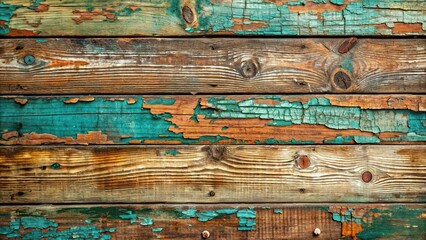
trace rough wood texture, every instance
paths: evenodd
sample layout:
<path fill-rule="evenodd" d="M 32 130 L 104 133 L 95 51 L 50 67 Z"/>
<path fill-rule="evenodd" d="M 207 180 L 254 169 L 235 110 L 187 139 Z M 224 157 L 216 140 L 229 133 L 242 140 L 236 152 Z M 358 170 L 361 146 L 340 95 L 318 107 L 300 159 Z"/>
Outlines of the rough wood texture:
<path fill-rule="evenodd" d="M 0 40 L 0 94 L 143 94 L 166 93 L 174 94 L 205 93 L 307 93 L 335 92 L 340 93 L 426 93 L 426 39 L 357 39 L 353 38 L 341 39 L 224 39 L 220 38 L 202 39 L 134 39 L 130 38 L 88 39 L 51 39 L 28 39 Z"/>
<path fill-rule="evenodd" d="M 0 34 L 10 36 L 68 36 L 72 35 L 85 36 L 159 35 L 163 36 L 213 34 L 272 35 L 424 35 L 426 31 L 426 17 L 424 13 L 426 9 L 426 2 L 422 0 L 402 1 L 398 0 L 266 0 L 180 0 L 106 1 L 102 0 L 80 1 L 44 0 L 31 1 L 13 0 L 3 0 L 0 4 Z"/>
<path fill-rule="evenodd" d="M 95 97 L 88 96 L 72 97 L 0 97 L 0 130 L 2 134 L 1 145 L 78 144 L 205 144 L 209 143 L 232 144 L 317 144 L 410 143 L 426 143 L 426 96 L 412 95 L 302 95 L 288 96 L 269 95 L 265 96 L 155 96 Z"/>
<path fill-rule="evenodd" d="M 426 202 L 426 145 L 410 146 L 225 146 L 181 146 L 73 147 L 0 147 L 0 203 L 39 203 L 154 202 L 201 202 L 205 203 L 240 202 Z"/>
<path fill-rule="evenodd" d="M 298 205 L 272 204 L 270 205 L 122 205 L 77 205 L 64 207 L 44 206 L 30 207 L 24 206 L 0 207 L 0 237 L 20 237 L 24 239 L 39 239 L 43 237 L 59 239 L 91 239 L 95 238 L 104 239 L 202 239 L 209 235 L 209 239 L 348 239 L 424 239 L 424 234 L 426 230 L 425 205 L 319 205 Z M 320 233 L 317 237 L 314 234 L 315 229 L 319 229 Z"/>

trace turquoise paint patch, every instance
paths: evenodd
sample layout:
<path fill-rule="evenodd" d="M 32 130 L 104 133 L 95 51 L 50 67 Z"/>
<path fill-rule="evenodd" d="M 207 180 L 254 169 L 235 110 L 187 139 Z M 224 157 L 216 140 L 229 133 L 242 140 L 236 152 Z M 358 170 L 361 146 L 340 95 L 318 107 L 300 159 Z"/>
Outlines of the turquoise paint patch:
<path fill-rule="evenodd" d="M 90 224 L 91 224 L 92 220 L 88 219 L 87 220 L 86 218 L 85 223 Z"/>
<path fill-rule="evenodd" d="M 59 163 L 55 163 L 51 165 L 51 169 L 57 170 L 61 168 L 61 165 Z"/>
<path fill-rule="evenodd" d="M 327 144 L 342 144 L 351 143 L 354 139 L 354 137 L 352 136 L 348 136 L 342 137 L 342 135 L 339 135 L 334 138 L 335 139 L 329 140 L 324 140 L 324 143 Z"/>
<path fill-rule="evenodd" d="M 37 38 L 34 40 L 38 43 L 45 43 L 49 41 L 47 39 Z"/>
<path fill-rule="evenodd" d="M 222 130 L 223 130 L 223 131 L 228 129 L 230 127 L 224 126 L 220 129 Z"/>
<path fill-rule="evenodd" d="M 274 213 L 278 214 L 282 214 L 283 212 L 283 210 L 281 209 L 274 209 Z"/>
<path fill-rule="evenodd" d="M 224 209 L 220 209 L 215 211 L 216 213 L 221 214 L 228 214 L 228 215 L 236 213 L 239 210 L 235 208 L 226 208 Z"/>
<path fill-rule="evenodd" d="M 346 55 L 342 61 L 342 64 L 341 62 L 340 67 L 346 70 L 352 74 L 353 74 L 353 61 L 351 57 L 352 56 Z"/>
<path fill-rule="evenodd" d="M 179 154 L 180 154 L 182 153 L 178 151 L 173 149 L 174 150 L 167 150 L 164 155 L 171 155 L 175 156 Z"/>
<path fill-rule="evenodd" d="M 152 225 L 153 223 L 153 219 L 145 217 L 138 217 L 138 218 L 140 221 L 140 225 L 147 226 Z"/>
<path fill-rule="evenodd" d="M 179 218 L 186 219 L 192 218 L 196 217 L 197 210 L 195 209 L 187 209 L 189 210 L 184 210 L 179 212 L 180 214 Z"/>
<path fill-rule="evenodd" d="M 204 212 L 200 212 L 195 215 L 198 217 L 198 221 L 202 222 L 206 222 L 213 219 L 218 216 L 220 215 L 214 211 L 202 211 Z"/>
<path fill-rule="evenodd" d="M 237 216 L 239 219 L 239 225 L 237 229 L 241 231 L 248 231 L 255 230 L 256 220 L 255 221 L 256 215 L 256 211 L 255 213 L 254 209 L 249 207 L 250 208 L 246 209 L 238 210 L 237 215 Z"/>
<path fill-rule="evenodd" d="M 10 22 L 15 10 L 23 6 L 21 5 L 13 5 L 0 2 L 0 21 L 2 21 L 5 23 L 2 25 L 0 25 L 0 35 L 4 35 L 8 34 L 11 30 L 9 27 Z"/>
<path fill-rule="evenodd" d="M 50 227 L 58 227 L 58 225 L 56 222 L 49 220 L 45 218 L 37 217 L 24 217 L 22 218 L 21 219 L 21 223 L 24 229 L 32 228 L 43 229 Z"/>
<path fill-rule="evenodd" d="M 365 144 L 374 143 L 380 143 L 380 139 L 378 137 L 374 136 L 354 136 L 354 139 L 356 143 L 361 143 L 359 144 L 363 143 Z"/>
<path fill-rule="evenodd" d="M 30 6 L 28 6 L 28 9 L 34 10 L 42 4 L 40 3 L 46 1 L 44 0 L 29 0 Z"/>
<path fill-rule="evenodd" d="M 306 5 L 306 1 L 293 1 L 286 3 L 290 6 L 302 6 Z"/>
<path fill-rule="evenodd" d="M 150 99 L 146 101 L 148 104 L 155 105 L 172 105 L 174 104 L 176 100 L 172 98 L 166 98 L 158 97 L 154 99 Z"/>
<path fill-rule="evenodd" d="M 132 211 L 127 211 L 126 214 L 119 215 L 120 218 L 126 220 L 130 220 L 131 225 L 132 224 L 136 222 L 137 217 L 136 213 L 135 215 Z"/>
<path fill-rule="evenodd" d="M 160 227 L 159 227 L 157 228 L 152 228 L 152 232 L 160 232 L 164 229 Z"/>
<path fill-rule="evenodd" d="M 330 2 L 336 5 L 343 5 L 344 4 L 344 0 L 330 0 Z"/>

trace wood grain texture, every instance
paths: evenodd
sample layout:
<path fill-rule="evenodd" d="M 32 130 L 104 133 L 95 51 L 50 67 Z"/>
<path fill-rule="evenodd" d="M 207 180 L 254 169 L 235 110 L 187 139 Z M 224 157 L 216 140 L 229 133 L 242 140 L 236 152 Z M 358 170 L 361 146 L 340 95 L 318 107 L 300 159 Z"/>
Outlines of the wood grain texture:
<path fill-rule="evenodd" d="M 426 93 L 426 39 L 316 39 L 237 39 L 221 38 L 199 39 L 188 38 L 162 39 L 110 38 L 106 39 L 26 39 L 0 40 L 0 94 L 148 94 L 163 93 L 178 94 L 201 93 L 345 93 Z"/>
<path fill-rule="evenodd" d="M 78 238 L 93 239 L 203 239 L 202 233 L 210 239 L 423 239 L 426 230 L 425 217 L 425 205 L 337 205 L 333 204 L 317 205 L 291 205 L 287 204 L 249 205 L 242 204 L 226 205 L 220 205 L 81 205 L 61 206 L 17 206 L 0 208 L 0 237 L 17 237 L 36 240 L 45 237 L 64 239 Z M 314 234 L 315 229 L 319 229 L 320 233 L 317 237 Z"/>
<path fill-rule="evenodd" d="M 0 203 L 92 203 L 103 202 L 108 203 L 133 202 L 195 202 L 202 203 L 245 202 L 426 202 L 426 146 L 318 146 L 188 146 L 149 146 L 67 147 L 0 147 Z"/>
<path fill-rule="evenodd" d="M 79 144 L 206 144 L 210 143 L 227 144 L 341 144 L 426 143 L 426 97 L 422 95 L 292 95 L 282 96 L 276 95 L 256 96 L 252 95 L 236 96 L 114 96 L 43 97 L 0 97 L 0 129 L 2 133 L 1 145 Z"/>
<path fill-rule="evenodd" d="M 228 34 L 251 35 L 303 35 L 308 36 L 315 35 L 424 35 L 426 31 L 426 18 L 424 14 L 426 3 L 422 0 L 403 1 L 399 0 L 329 0 L 304 0 L 300 1 L 276 0 L 175 0 L 110 1 L 106 2 L 102 0 L 80 1 L 44 0 L 38 1 L 4 0 L 0 3 L 0 34 L 10 36 L 91 36 L 156 35 L 165 36 L 188 35 L 219 35 Z"/>

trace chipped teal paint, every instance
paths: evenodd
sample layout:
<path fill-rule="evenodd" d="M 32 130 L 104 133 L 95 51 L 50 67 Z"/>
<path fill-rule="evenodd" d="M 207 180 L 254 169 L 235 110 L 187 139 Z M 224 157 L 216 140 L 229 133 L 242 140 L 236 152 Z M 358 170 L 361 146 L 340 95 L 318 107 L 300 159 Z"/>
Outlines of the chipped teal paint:
<path fill-rule="evenodd" d="M 192 218 L 196 217 L 197 210 L 195 209 L 187 209 L 189 210 L 184 210 L 179 212 L 180 214 L 179 218 L 186 219 Z"/>
<path fill-rule="evenodd" d="M 92 220 L 88 219 L 87 220 L 86 218 L 85 223 L 90 224 L 91 224 Z"/>
<path fill-rule="evenodd" d="M 47 239 L 63 240 L 70 239 L 104 239 L 106 240 L 112 238 L 106 233 L 111 233 L 115 232 L 115 228 L 98 229 L 94 226 L 73 226 L 68 229 L 60 231 L 57 230 L 59 224 L 52 220 L 47 219 L 42 217 L 37 217 L 29 216 L 27 217 L 18 218 L 9 223 L 9 226 L 0 226 L 0 236 L 4 234 L 6 238 L 19 238 L 24 240 Z M 19 229 L 21 228 L 31 230 L 23 234 L 19 233 Z"/>
<path fill-rule="evenodd" d="M 274 213 L 278 214 L 282 214 L 283 212 L 283 210 L 281 209 L 274 209 Z"/>
<path fill-rule="evenodd" d="M 36 43 L 45 43 L 49 41 L 47 39 L 37 38 L 35 39 Z"/>
<path fill-rule="evenodd" d="M 160 232 L 164 229 L 160 227 L 159 227 L 157 228 L 152 228 L 152 232 Z"/>
<path fill-rule="evenodd" d="M 136 222 L 137 217 L 136 213 L 135 215 L 132 211 L 127 211 L 126 214 L 123 214 L 119 216 L 122 219 L 126 220 L 130 220 L 131 225 L 132 224 Z"/>
<path fill-rule="evenodd" d="M 153 220 L 152 218 L 144 217 L 138 217 L 139 221 L 140 221 L 140 225 L 147 226 L 151 225 L 153 224 Z"/>
<path fill-rule="evenodd" d="M 44 0 L 29 0 L 30 7 L 29 5 L 28 8 L 29 9 L 34 10 L 42 4 L 40 3 L 46 1 Z"/>
<path fill-rule="evenodd" d="M 16 130 L 21 134 L 26 133 L 47 133 L 62 137 L 71 137 L 76 138 L 76 134 L 85 134 L 90 131 L 100 131 L 115 143 L 127 143 L 131 140 L 177 140 L 183 143 L 197 143 L 201 141 L 215 142 L 229 138 L 222 136 L 204 136 L 192 139 L 184 138 L 182 133 L 174 133 L 168 129 L 180 129 L 169 120 L 173 116 L 169 113 L 159 114 L 151 114 L 149 109 L 141 107 L 136 104 L 129 105 L 124 101 L 110 101 L 97 98 L 91 102 L 79 102 L 75 104 L 64 104 L 63 100 L 67 98 L 29 98 L 29 102 L 24 106 L 15 103 L 13 99 L 0 98 L 0 129 L 12 131 Z M 194 114 L 191 118 L 194 122 L 198 122 L 197 116 L 203 115 L 212 121 L 219 119 L 244 119 L 257 118 L 271 120 L 266 124 L 284 128 L 294 124 L 304 124 L 321 125 L 333 129 L 355 129 L 374 134 L 385 132 L 405 133 L 406 135 L 384 139 L 388 141 L 426 141 L 426 131 L 424 126 L 426 121 L 426 112 L 416 112 L 409 110 L 382 110 L 362 109 L 358 107 L 349 107 L 333 106 L 328 99 L 323 97 L 310 99 L 306 104 L 295 101 L 282 100 L 280 96 L 265 96 L 265 98 L 272 98 L 278 103 L 274 106 L 256 103 L 254 99 L 247 99 L 238 101 L 221 97 L 211 97 L 207 99 L 209 108 L 201 108 L 200 101 L 194 109 Z M 377 143 L 381 141 L 377 136 L 336 136 L 335 139 L 323 141 L 327 143 L 347 143 L 353 141 L 360 143 Z M 254 141 L 259 144 L 312 144 L 312 141 L 300 141 L 296 138 L 289 141 L 267 139 Z M 132 136 L 128 138 L 121 138 L 122 134 Z M 163 104 L 164 100 L 156 102 L 159 106 Z M 35 124 L 40 121 L 46 124 Z M 142 103 L 142 97 L 137 99 Z M 36 115 L 37 121 L 33 121 Z"/>
<path fill-rule="evenodd" d="M 220 129 L 224 131 L 228 129 L 230 127 L 226 126 L 224 126 Z"/>
<path fill-rule="evenodd" d="M 61 168 L 61 165 L 59 163 L 55 163 L 51 165 L 51 169 L 57 170 Z"/>
<path fill-rule="evenodd" d="M 49 220 L 45 218 L 35 217 L 24 217 L 22 218 L 21 219 L 21 223 L 24 229 L 31 228 L 44 229 L 50 227 L 58 227 L 58 225 L 56 222 Z"/>
<path fill-rule="evenodd" d="M 226 214 L 228 215 L 236 213 L 239 210 L 235 208 L 226 208 L 224 209 L 220 209 L 215 211 L 216 213 L 221 214 Z"/>
<path fill-rule="evenodd" d="M 395 238 L 407 236 L 419 236 L 421 238 L 425 236 L 426 228 L 426 222 L 422 216 L 424 213 L 424 208 L 414 209 L 410 209 L 404 206 L 393 206 L 389 209 L 370 209 L 364 216 L 369 217 L 371 214 L 378 213 L 378 217 L 373 216 L 373 220 L 369 222 L 362 221 L 361 225 L 363 230 L 355 235 L 360 239 L 376 239 Z M 396 221 L 394 220 L 398 218 L 398 224 L 390 224 Z"/>
<path fill-rule="evenodd" d="M 13 5 L 0 2 L 0 22 L 5 22 L 2 24 L 0 24 L 0 35 L 4 35 L 9 33 L 11 30 L 9 27 L 10 21 L 13 15 L 14 15 L 14 11 L 19 8 L 23 6 L 21 5 Z"/>
<path fill-rule="evenodd" d="M 239 223 L 238 230 L 243 231 L 248 231 L 255 230 L 256 220 L 255 221 L 256 215 L 256 213 L 252 207 L 250 207 L 247 209 L 238 210 L 237 215 L 237 216 L 239 219 Z"/>
<path fill-rule="evenodd" d="M 175 156 L 179 154 L 180 154 L 182 153 L 174 149 L 172 150 L 167 150 L 164 155 L 171 155 Z"/>
<path fill-rule="evenodd" d="M 176 100 L 172 98 L 168 98 L 158 97 L 154 99 L 150 99 L 146 101 L 148 104 L 155 105 L 172 105 L 174 104 Z"/>
<path fill-rule="evenodd" d="M 340 67 L 346 70 L 352 74 L 353 74 L 353 61 L 349 55 L 346 55 L 342 61 L 342 64 L 341 62 Z"/>
<path fill-rule="evenodd" d="M 305 1 L 290 1 L 280 6 L 272 2 L 260 0 L 234 0 L 230 2 L 220 2 L 216 3 L 208 0 L 199 0 L 197 4 L 198 21 L 199 25 L 194 32 L 199 32 L 214 31 L 212 32 L 224 31 L 233 32 L 237 34 L 272 35 L 311 35 L 315 34 L 336 35 L 365 35 L 380 34 L 393 35 L 392 30 L 393 24 L 398 22 L 407 23 L 421 23 L 424 31 L 426 28 L 426 17 L 420 10 L 425 8 L 426 4 L 421 1 L 406 2 L 399 0 L 391 0 L 375 1 L 361 0 L 354 2 L 350 2 L 343 11 L 326 11 L 321 14 L 321 19 L 317 17 L 317 13 L 313 11 L 301 12 L 293 12 L 288 9 L 294 5 L 303 6 Z M 232 29 L 235 25 L 234 19 L 244 19 L 247 21 L 259 21 L 264 22 L 266 26 L 261 28 L 242 31 Z M 344 0 L 331 0 L 329 4 L 344 5 Z M 327 0 L 313 0 L 313 4 L 326 4 Z M 390 28 L 382 29 L 373 25 L 386 24 Z"/>
<path fill-rule="evenodd" d="M 195 215 L 198 217 L 198 221 L 205 222 L 206 222 L 213 219 L 218 216 L 220 215 L 214 211 L 202 211 L 204 212 L 200 212 Z"/>

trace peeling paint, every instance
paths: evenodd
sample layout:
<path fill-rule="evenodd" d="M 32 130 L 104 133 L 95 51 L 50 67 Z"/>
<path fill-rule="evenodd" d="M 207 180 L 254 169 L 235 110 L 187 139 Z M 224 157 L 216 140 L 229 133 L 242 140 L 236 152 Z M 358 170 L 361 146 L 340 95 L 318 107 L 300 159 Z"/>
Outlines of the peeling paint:
<path fill-rule="evenodd" d="M 164 154 L 165 155 L 171 155 L 175 156 L 179 154 L 180 154 L 182 153 L 174 149 L 171 150 L 167 150 Z"/>

